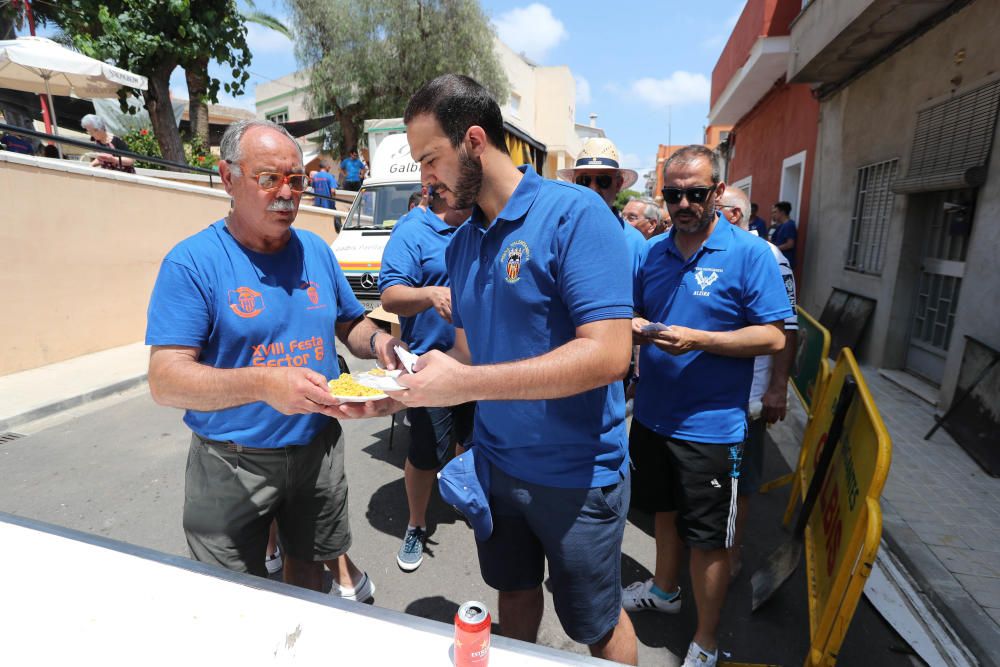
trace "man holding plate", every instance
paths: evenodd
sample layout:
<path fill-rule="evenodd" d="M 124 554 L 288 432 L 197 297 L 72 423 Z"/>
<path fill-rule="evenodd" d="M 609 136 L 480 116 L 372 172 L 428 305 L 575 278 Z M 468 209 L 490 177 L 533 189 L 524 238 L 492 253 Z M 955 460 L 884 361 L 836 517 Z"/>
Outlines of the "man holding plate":
<path fill-rule="evenodd" d="M 487 462 L 492 534 L 476 534 L 481 571 L 486 583 L 499 591 L 499 625 L 504 635 L 535 642 L 543 610 L 542 580 L 547 561 L 557 615 L 566 633 L 599 657 L 634 664 L 638 656 L 634 631 L 621 606 L 620 553 L 629 496 L 628 469 L 622 380 L 630 363 L 632 302 L 630 262 L 621 225 L 602 198 L 581 185 L 545 180 L 529 165 L 515 167 L 505 145 L 500 107 L 484 88 L 467 76 L 446 74 L 424 85 L 410 100 L 404 115 L 412 157 L 421 165 L 422 180 L 436 190 L 451 208 L 473 207 L 472 216 L 455 233 L 446 254 L 456 344 L 447 354 L 434 349 L 420 357 L 414 374 L 398 378 L 408 389 L 390 394 L 408 406 L 449 406 L 476 399 L 472 454 L 477 464 Z"/>
<path fill-rule="evenodd" d="M 240 121 L 230 126 L 221 142 L 220 176 L 233 202 L 228 216 L 178 244 L 163 261 L 149 304 L 146 343 L 152 346 L 149 368 L 150 392 L 159 404 L 186 409 L 184 420 L 193 432 L 185 479 L 184 531 L 194 559 L 266 577 L 265 548 L 272 519 L 276 519 L 284 553 L 286 582 L 320 591 L 324 562 L 334 571 L 334 593 L 352 599 L 371 598 L 372 581 L 345 557 L 350 544 L 343 438 L 338 419 L 386 415 L 400 407 L 393 400 L 346 404 L 332 398 L 326 382 L 339 374 L 334 335 L 358 358 L 377 358 L 388 368 L 396 367 L 395 340 L 366 318 L 327 244 L 317 235 L 292 227 L 307 182 L 300 147 L 282 127 L 268 121 Z"/>

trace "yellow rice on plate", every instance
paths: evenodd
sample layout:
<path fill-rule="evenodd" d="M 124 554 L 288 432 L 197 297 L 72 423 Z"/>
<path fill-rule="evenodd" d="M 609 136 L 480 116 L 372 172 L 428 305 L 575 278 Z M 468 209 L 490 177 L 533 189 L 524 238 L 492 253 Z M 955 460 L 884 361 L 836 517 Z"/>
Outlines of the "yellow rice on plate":
<path fill-rule="evenodd" d="M 328 386 L 331 394 L 335 396 L 375 396 L 384 394 L 381 390 L 365 386 L 360 384 L 348 373 L 343 373 L 336 379 L 328 381 Z"/>

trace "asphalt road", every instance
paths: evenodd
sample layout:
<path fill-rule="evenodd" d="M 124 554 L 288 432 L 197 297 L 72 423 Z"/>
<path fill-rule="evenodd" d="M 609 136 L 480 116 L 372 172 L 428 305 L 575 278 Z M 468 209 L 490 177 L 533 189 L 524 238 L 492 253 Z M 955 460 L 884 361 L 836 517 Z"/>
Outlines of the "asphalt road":
<path fill-rule="evenodd" d="M 181 411 L 155 406 L 144 387 L 19 429 L 27 436 L 0 445 L 0 510 L 175 554 L 187 555 L 181 524 L 184 467 L 190 435 L 181 420 Z M 495 606 L 496 594 L 481 581 L 471 529 L 435 494 L 429 513 L 430 537 L 423 565 L 410 575 L 399 570 L 394 560 L 407 520 L 402 470 L 408 440 L 407 427 L 396 425 L 393 448 L 389 449 L 390 419 L 379 419 L 344 423 L 353 535 L 352 558 L 373 577 L 377 587 L 375 605 L 450 623 L 459 603 L 475 598 Z M 757 499 L 748 525 L 743 574 L 733 583 L 722 623 L 721 647 L 727 660 L 788 665 L 802 664 L 808 645 L 808 623 L 803 566 L 764 609 L 751 616 L 749 575 L 785 536 L 778 524 L 788 492 L 784 489 Z M 889 667 L 918 664 L 907 654 L 905 645 L 863 599 L 840 654 L 839 664 Z M 640 643 L 640 665 L 678 665 L 695 628 L 694 604 L 687 603 L 678 615 L 642 613 L 632 615 Z M 626 530 L 622 558 L 623 584 L 650 576 L 654 553 L 651 517 L 633 512 Z M 546 609 L 539 643 L 583 654 L 587 651 L 562 633 L 546 590 Z M 788 470 L 773 447 L 768 453 L 768 476 L 775 476 Z M 87 576 L 68 563 L 64 576 Z M 30 558 L 30 554 L 6 554 L 7 558 Z"/>

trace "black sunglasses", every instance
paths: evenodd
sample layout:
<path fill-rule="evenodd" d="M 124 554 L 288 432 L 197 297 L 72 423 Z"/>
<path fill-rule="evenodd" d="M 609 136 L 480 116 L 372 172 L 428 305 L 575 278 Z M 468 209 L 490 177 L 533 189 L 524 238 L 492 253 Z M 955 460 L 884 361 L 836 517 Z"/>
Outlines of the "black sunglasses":
<path fill-rule="evenodd" d="M 686 197 L 688 203 L 697 204 L 705 203 L 710 193 L 716 189 L 716 185 L 710 186 L 698 186 L 684 189 L 678 188 L 664 187 L 661 192 L 665 203 L 677 205 Z"/>
<path fill-rule="evenodd" d="M 612 176 L 607 174 L 602 174 L 593 177 L 589 175 L 580 175 L 575 178 L 575 183 L 584 187 L 590 187 L 592 181 L 596 181 L 597 186 L 601 189 L 608 189 L 612 183 Z"/>

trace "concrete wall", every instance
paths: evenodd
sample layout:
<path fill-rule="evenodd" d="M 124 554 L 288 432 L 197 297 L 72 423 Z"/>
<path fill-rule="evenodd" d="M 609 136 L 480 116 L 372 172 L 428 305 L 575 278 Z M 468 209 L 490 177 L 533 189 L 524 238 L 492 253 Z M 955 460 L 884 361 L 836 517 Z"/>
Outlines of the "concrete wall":
<path fill-rule="evenodd" d="M 149 294 L 162 259 L 177 242 L 227 214 L 230 199 L 224 191 L 90 168 L 79 164 L 0 152 L 0 201 L 4 201 L 0 223 L 0 310 L 4 315 L 0 375 L 11 373 L 142 340 Z M 330 243 L 336 236 L 330 212 L 303 205 L 295 226 L 317 232 Z"/>
<path fill-rule="evenodd" d="M 810 215 L 810 199 L 813 170 L 816 158 L 815 153 L 819 105 L 812 95 L 808 86 L 779 83 L 756 106 L 734 126 L 730 139 L 734 148 L 729 165 L 728 182 L 735 183 L 747 177 L 752 177 L 752 200 L 760 205 L 758 215 L 768 222 L 772 204 L 780 200 L 780 190 L 784 159 L 806 150 L 800 209 L 792 211 L 792 218 L 798 222 L 797 258 L 799 282 L 803 282 L 809 272 L 802 272 L 803 251 L 807 244 Z"/>
<path fill-rule="evenodd" d="M 899 157 L 901 174 L 905 174 L 919 105 L 975 86 L 1000 71 L 1000 55 L 995 46 L 996 3 L 991 0 L 978 0 L 937 26 L 821 104 L 816 169 L 813 176 L 811 237 L 804 260 L 808 281 L 800 296 L 804 308 L 819 314 L 834 286 L 878 300 L 868 332 L 859 350 L 862 359 L 876 366 L 901 367 L 905 358 L 921 251 L 922 219 L 921 196 L 896 196 L 891 218 L 883 274 L 877 277 L 844 270 L 858 167 Z M 949 404 L 961 359 L 964 334 L 970 334 L 1000 349 L 1000 307 L 996 296 L 1000 291 L 1000 273 L 995 270 L 1000 244 L 1000 140 L 994 136 L 992 162 L 986 184 L 980 188 L 958 310 L 939 405 Z M 966 57 L 955 58 L 961 48 Z"/>

